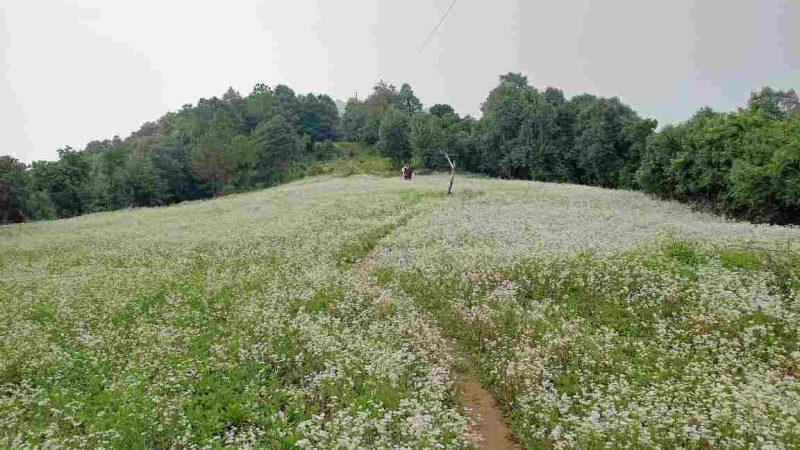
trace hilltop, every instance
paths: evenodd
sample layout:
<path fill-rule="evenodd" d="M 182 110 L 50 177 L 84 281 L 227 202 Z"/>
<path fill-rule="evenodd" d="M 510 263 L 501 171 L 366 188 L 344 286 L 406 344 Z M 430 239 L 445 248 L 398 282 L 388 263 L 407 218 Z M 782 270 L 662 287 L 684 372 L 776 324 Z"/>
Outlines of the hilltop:
<path fill-rule="evenodd" d="M 448 157 L 455 159 L 459 171 L 510 179 L 524 179 L 639 190 L 659 197 L 683 201 L 723 215 L 756 222 L 800 224 L 800 165 L 800 100 L 795 92 L 764 88 L 752 94 L 746 106 L 728 114 L 702 108 L 690 120 L 656 131 L 656 121 L 643 117 L 619 99 L 580 94 L 569 98 L 557 87 L 534 88 L 522 73 L 501 75 L 481 106 L 481 117 L 461 116 L 447 103 L 425 107 L 407 82 L 397 87 L 380 80 L 365 99 L 350 98 L 343 107 L 326 94 L 298 94 L 286 85 L 256 84 L 246 97 L 230 88 L 219 98 L 202 99 L 145 124 L 126 137 L 91 141 L 83 149 L 59 148 L 57 161 L 34 161 L 30 166 L 10 156 L 0 154 L 0 224 L 67 217 L 101 211 L 140 206 L 159 206 L 270 187 L 306 176 L 310 166 L 329 163 L 339 145 L 371 147 L 394 168 L 409 162 L 416 168 L 430 171 L 449 170 Z"/>

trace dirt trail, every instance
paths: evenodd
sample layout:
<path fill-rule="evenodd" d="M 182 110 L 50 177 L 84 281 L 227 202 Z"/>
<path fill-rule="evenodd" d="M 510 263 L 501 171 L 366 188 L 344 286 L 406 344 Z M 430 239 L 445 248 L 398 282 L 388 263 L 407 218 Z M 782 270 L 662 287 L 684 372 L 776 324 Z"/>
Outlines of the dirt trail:
<path fill-rule="evenodd" d="M 501 410 L 497 406 L 493 396 L 483 387 L 478 379 L 475 367 L 457 343 L 450 339 L 444 338 L 449 355 L 467 363 L 466 369 L 460 372 L 453 370 L 457 401 L 468 413 L 474 424 L 474 430 L 479 437 L 478 448 L 482 449 L 515 450 L 520 449 L 514 442 L 510 431 L 503 419 Z M 376 265 L 376 249 L 372 249 L 355 265 L 355 271 L 357 286 L 360 291 L 378 296 L 380 302 L 388 299 L 389 293 L 377 285 L 371 273 Z"/>

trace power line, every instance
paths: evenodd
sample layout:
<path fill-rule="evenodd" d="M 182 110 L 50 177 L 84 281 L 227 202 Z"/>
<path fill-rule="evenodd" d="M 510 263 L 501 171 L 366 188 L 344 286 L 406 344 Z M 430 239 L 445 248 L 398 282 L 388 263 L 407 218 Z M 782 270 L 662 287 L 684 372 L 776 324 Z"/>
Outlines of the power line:
<path fill-rule="evenodd" d="M 418 49 L 418 53 L 421 53 L 422 51 L 427 45 L 433 37 L 457 1 L 458 0 L 453 0 L 447 9 L 434 29 L 432 30 L 427 39 Z"/>

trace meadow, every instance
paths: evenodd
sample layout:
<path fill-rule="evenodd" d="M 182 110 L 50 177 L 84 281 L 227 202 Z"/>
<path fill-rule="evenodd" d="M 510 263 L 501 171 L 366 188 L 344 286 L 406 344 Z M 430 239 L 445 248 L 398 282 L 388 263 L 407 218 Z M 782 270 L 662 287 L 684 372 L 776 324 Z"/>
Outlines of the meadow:
<path fill-rule="evenodd" d="M 310 178 L 267 190 L 165 207 L 97 213 L 70 219 L 0 227 L 0 448 L 469 448 L 478 446 L 469 416 L 457 402 L 452 379 L 458 364 L 439 345 L 445 335 L 463 348 L 505 413 L 517 443 L 524 448 L 800 448 L 800 229 L 731 222 L 632 192 L 569 185 L 458 177 L 452 197 L 443 195 L 449 177 L 436 175 L 404 180 L 363 176 Z M 368 273 L 382 288 L 380 294 L 362 288 L 355 266 L 373 250 L 376 261 Z"/>

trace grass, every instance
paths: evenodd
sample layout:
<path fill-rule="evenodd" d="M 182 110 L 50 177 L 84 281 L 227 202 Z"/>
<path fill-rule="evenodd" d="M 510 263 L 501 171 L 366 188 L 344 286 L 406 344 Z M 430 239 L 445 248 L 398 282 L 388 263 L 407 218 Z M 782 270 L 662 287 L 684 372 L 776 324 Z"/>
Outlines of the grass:
<path fill-rule="evenodd" d="M 325 175 L 344 177 L 358 174 L 380 176 L 388 176 L 395 175 L 395 171 L 391 166 L 389 159 L 380 155 L 378 150 L 374 147 L 359 143 L 337 142 L 335 146 L 337 155 L 329 160 L 312 163 L 307 170 L 308 176 Z"/>
<path fill-rule="evenodd" d="M 800 327 L 800 256 L 785 243 L 800 241 L 798 229 L 731 223 L 633 193 L 567 185 L 457 177 L 453 196 L 444 195 L 449 176 L 422 176 L 412 181 L 361 175 L 308 179 L 267 190 L 163 208 L 99 213 L 67 220 L 17 225 L 0 231 L 0 447 L 163 448 L 471 448 L 469 423 L 454 402 L 452 378 L 470 365 L 457 359 L 450 365 L 425 346 L 418 318 L 429 315 L 466 351 L 508 415 L 516 439 L 523 448 L 796 448 L 800 443 Z M 320 172 L 340 176 L 357 171 L 389 174 L 389 165 L 370 148 L 338 144 L 343 157 Z M 353 265 L 377 248 L 374 278 L 389 295 L 379 297 L 359 291 Z"/>
<path fill-rule="evenodd" d="M 467 448 L 466 418 L 460 414 L 439 374 L 443 370 L 421 350 L 413 348 L 401 330 L 415 310 L 359 294 L 346 274 L 347 267 L 405 219 L 407 207 L 399 198 L 407 186 L 397 182 L 383 193 L 365 195 L 360 184 L 378 182 L 371 177 L 296 183 L 264 191 L 152 210 L 118 211 L 17 227 L 21 232 L 0 242 L 3 264 L 0 273 L 0 418 L 0 447 L 163 448 L 179 447 L 240 448 L 336 447 L 342 438 L 363 446 L 426 448 L 432 445 Z M 412 430 L 406 425 L 425 411 L 425 422 Z"/>

